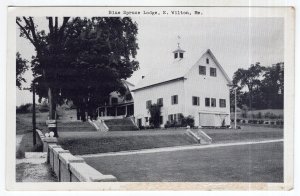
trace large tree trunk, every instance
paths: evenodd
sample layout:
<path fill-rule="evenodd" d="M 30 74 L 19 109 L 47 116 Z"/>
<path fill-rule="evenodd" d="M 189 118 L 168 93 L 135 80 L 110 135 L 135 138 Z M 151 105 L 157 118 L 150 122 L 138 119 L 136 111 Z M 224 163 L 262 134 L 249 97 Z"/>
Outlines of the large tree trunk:
<path fill-rule="evenodd" d="M 48 88 L 48 92 L 49 108 L 49 119 L 52 120 L 56 120 L 56 101 L 54 93 L 52 88 L 50 87 Z M 58 127 L 54 127 L 54 128 L 49 129 L 49 131 L 53 131 L 54 133 L 54 137 L 58 137 L 57 128 Z"/>

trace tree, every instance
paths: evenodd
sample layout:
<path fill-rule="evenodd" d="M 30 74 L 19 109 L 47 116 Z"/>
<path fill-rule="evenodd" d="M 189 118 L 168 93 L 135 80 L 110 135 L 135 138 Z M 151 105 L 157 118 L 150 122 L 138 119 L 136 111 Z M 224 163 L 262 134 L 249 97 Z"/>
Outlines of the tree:
<path fill-rule="evenodd" d="M 284 63 L 277 63 L 270 67 L 266 68 L 266 70 L 264 74 L 264 78 L 262 82 L 261 88 L 265 98 L 266 104 L 268 108 L 274 108 L 281 109 L 283 108 L 284 86 Z"/>
<path fill-rule="evenodd" d="M 117 17 L 109 18 L 98 17 L 90 18 L 74 18 L 64 17 L 60 27 L 57 17 L 47 17 L 49 30 L 46 34 L 44 30 L 38 31 L 32 17 L 17 18 L 17 24 L 20 28 L 22 36 L 28 39 L 34 46 L 36 50 L 36 55 L 32 61 L 32 68 L 35 78 L 34 80 L 37 84 L 37 94 L 41 97 L 48 97 L 50 104 L 49 115 L 51 120 L 55 118 L 55 109 L 57 103 L 61 103 L 64 99 L 71 100 L 77 107 L 83 120 L 84 120 L 86 110 L 91 114 L 94 107 L 105 102 L 107 100 L 109 93 L 115 90 L 119 91 L 122 95 L 125 91 L 124 87 L 121 83 L 121 79 L 125 79 L 131 76 L 133 72 L 138 69 L 138 62 L 134 60 L 138 47 L 136 42 L 137 28 L 137 24 L 127 17 L 121 18 Z"/>
<path fill-rule="evenodd" d="M 16 85 L 20 90 L 21 88 L 21 84 L 22 82 L 26 82 L 26 81 L 22 76 L 25 72 L 26 71 L 28 70 L 28 64 L 27 66 L 28 61 L 27 60 L 22 58 L 20 53 L 18 51 L 16 54 Z"/>
<path fill-rule="evenodd" d="M 253 92 L 256 89 L 260 86 L 260 78 L 261 74 L 264 69 L 265 68 L 261 66 L 259 62 L 258 62 L 255 64 L 256 65 L 252 64 L 249 69 L 243 69 L 241 68 L 237 70 L 234 74 L 233 79 L 233 84 L 241 89 L 243 89 L 245 86 L 248 90 L 249 94 L 249 106 L 250 110 L 252 110 Z"/>
<path fill-rule="evenodd" d="M 34 21 L 34 17 L 16 17 L 16 23 L 20 30 L 20 36 L 28 39 L 30 43 L 35 47 L 36 55 L 32 63 L 32 70 L 35 77 L 33 83 L 37 83 L 37 93 L 40 97 L 40 101 L 42 97 L 47 97 L 48 97 L 49 103 L 49 119 L 55 119 L 57 99 L 58 99 L 58 91 L 56 87 L 56 80 L 58 69 L 62 62 L 60 62 L 65 42 L 68 36 L 70 36 L 75 32 L 70 32 L 66 27 L 70 17 L 64 17 L 61 25 L 59 25 L 58 17 L 47 17 L 48 23 L 48 32 L 46 35 L 45 30 L 38 31 L 37 26 Z M 57 132 L 55 130 L 55 136 L 57 136 Z M 47 96 L 45 94 L 47 91 Z"/>
<path fill-rule="evenodd" d="M 160 122 L 161 124 L 160 120 L 161 112 L 161 106 L 157 104 L 152 104 L 148 109 L 151 118 L 150 119 L 150 123 L 153 124 L 154 127 L 156 128 L 160 127 Z"/>
<path fill-rule="evenodd" d="M 81 119 L 85 120 L 85 114 L 86 110 L 91 117 L 95 112 L 96 107 L 103 104 L 108 101 L 109 94 L 114 91 L 120 92 L 120 94 L 125 96 L 126 88 L 121 80 L 126 79 L 131 76 L 133 72 L 139 68 L 138 62 L 134 59 L 137 52 L 138 46 L 136 42 L 137 30 L 137 24 L 133 23 L 131 19 L 127 17 L 123 18 L 116 17 L 112 18 L 95 17 L 90 19 L 85 19 L 85 25 L 81 32 L 80 36 L 69 39 L 65 46 L 70 49 L 66 55 L 72 56 L 76 56 L 71 63 L 65 65 L 67 72 L 61 72 L 60 76 L 63 80 L 61 87 L 61 97 L 67 99 L 72 99 L 77 108 L 80 113 Z"/>

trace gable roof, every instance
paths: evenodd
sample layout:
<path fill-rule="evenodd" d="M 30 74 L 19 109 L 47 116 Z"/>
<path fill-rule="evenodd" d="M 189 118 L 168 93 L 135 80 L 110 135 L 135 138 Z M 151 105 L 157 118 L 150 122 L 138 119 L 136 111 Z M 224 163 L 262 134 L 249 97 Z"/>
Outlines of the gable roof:
<path fill-rule="evenodd" d="M 164 68 L 155 70 L 151 73 L 145 76 L 135 87 L 136 88 L 131 91 L 135 91 L 146 88 L 150 86 L 173 81 L 179 79 L 184 78 L 185 76 L 189 71 L 198 61 L 205 53 L 209 53 L 216 64 L 218 66 L 225 77 L 229 84 L 231 84 L 231 81 L 226 73 L 213 54 L 210 49 L 204 49 L 200 54 L 200 56 L 192 58 L 189 57 L 173 59 L 171 63 L 167 65 L 163 65 L 163 67 Z"/>

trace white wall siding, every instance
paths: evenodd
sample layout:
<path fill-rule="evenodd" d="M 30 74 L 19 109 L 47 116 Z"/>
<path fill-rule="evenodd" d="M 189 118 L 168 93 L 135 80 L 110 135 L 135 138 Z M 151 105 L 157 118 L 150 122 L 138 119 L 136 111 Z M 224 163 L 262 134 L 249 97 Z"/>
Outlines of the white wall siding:
<path fill-rule="evenodd" d="M 199 127 L 199 113 L 207 113 L 228 114 L 226 117 L 226 124 L 229 125 L 230 123 L 230 96 L 229 91 L 228 82 L 216 64 L 208 53 L 205 53 L 186 75 L 187 80 L 185 80 L 184 84 L 186 104 L 185 115 L 190 115 L 194 116 L 195 120 L 195 125 Z M 216 107 L 205 107 L 205 98 L 216 98 Z M 195 107 L 192 103 L 192 96 L 196 96 L 200 98 L 200 105 Z M 199 68 L 200 64 L 202 66 L 206 66 L 206 75 L 199 75 Z M 210 76 L 210 67 L 217 68 L 217 76 L 215 77 Z M 219 104 L 219 99 L 226 99 L 226 108 L 221 108 Z M 206 58 L 210 59 L 209 60 L 209 64 L 206 63 Z"/>
<path fill-rule="evenodd" d="M 145 117 L 150 117 L 150 115 L 147 108 L 146 107 L 146 101 L 151 100 L 153 105 L 153 103 L 157 103 L 157 99 L 159 98 L 163 98 L 163 106 L 161 110 L 163 118 L 163 124 L 165 124 L 168 119 L 168 114 L 184 113 L 185 105 L 185 98 L 183 80 L 177 80 L 179 81 L 174 81 L 169 83 L 165 83 L 160 85 L 155 86 L 146 88 L 141 90 L 138 90 L 134 92 L 134 114 L 136 121 L 141 118 L 142 120 L 142 124 L 144 125 L 148 125 L 145 121 Z M 178 104 L 171 105 L 171 96 L 173 96 L 174 95 L 178 95 Z"/>

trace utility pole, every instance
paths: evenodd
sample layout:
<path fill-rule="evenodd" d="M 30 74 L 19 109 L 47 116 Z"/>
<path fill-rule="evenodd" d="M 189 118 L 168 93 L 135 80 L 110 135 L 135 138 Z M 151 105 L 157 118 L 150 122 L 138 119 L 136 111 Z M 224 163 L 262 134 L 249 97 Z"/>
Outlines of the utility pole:
<path fill-rule="evenodd" d="M 234 88 L 235 100 L 235 107 L 234 122 L 234 128 L 237 129 L 237 99 L 236 92 L 236 88 Z"/>
<path fill-rule="evenodd" d="M 32 83 L 32 88 L 33 100 L 32 113 L 32 117 L 33 133 L 33 145 L 36 145 L 36 117 L 35 102 L 35 85 L 36 84 Z"/>

